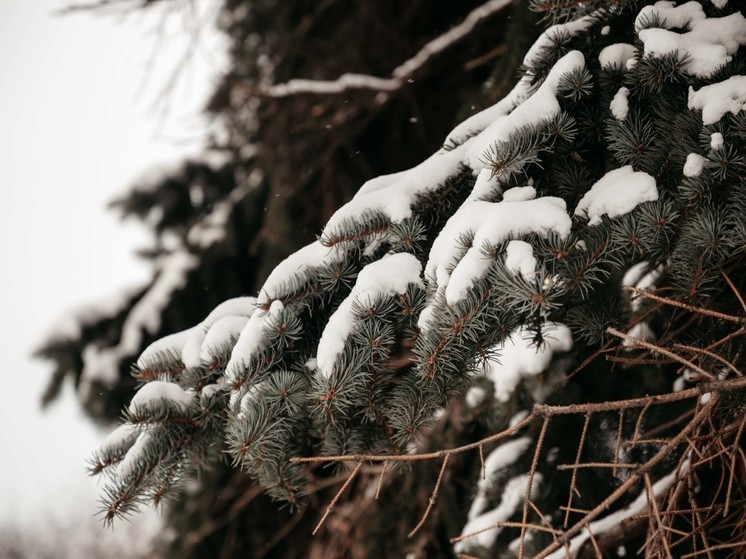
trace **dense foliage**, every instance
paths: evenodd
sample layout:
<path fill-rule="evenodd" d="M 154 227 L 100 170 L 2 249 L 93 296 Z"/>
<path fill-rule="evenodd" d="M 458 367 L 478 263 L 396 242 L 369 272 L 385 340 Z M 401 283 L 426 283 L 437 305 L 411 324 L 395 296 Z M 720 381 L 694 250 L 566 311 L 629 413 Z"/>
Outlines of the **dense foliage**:
<path fill-rule="evenodd" d="M 241 104 L 231 119 L 229 167 L 192 164 L 179 176 L 117 203 L 126 212 L 148 216 L 154 203 L 163 210 L 150 222 L 182 239 L 175 250 L 159 244 L 154 257 L 162 267 L 152 286 L 131 296 L 112 316 L 97 320 L 76 339 L 48 344 L 44 354 L 56 358 L 62 375 L 74 365 L 84 384 L 120 378 L 85 371 L 107 360 L 81 348 L 86 336 L 123 335 L 137 305 L 170 286 L 160 322 L 137 345 L 164 333 L 173 312 L 186 329 L 153 342 L 138 357 L 132 375 L 141 386 L 125 410 L 125 422 L 103 443 L 92 470 L 109 474 L 104 500 L 107 520 L 173 494 L 185 479 L 228 456 L 272 497 L 291 504 L 286 524 L 258 527 L 228 550 L 260 550 L 293 529 L 305 539 L 319 517 L 318 492 L 336 505 L 309 556 L 444 555 L 565 556 L 564 545 L 579 556 L 670 556 L 722 551 L 738 558 L 745 525 L 742 380 L 746 167 L 746 21 L 737 2 L 579 3 L 532 2 L 553 23 L 525 53 L 517 85 L 501 99 L 464 119 L 432 154 L 410 170 L 371 179 L 327 221 L 318 239 L 277 263 L 320 215 L 302 208 L 321 199 L 326 216 L 365 173 L 349 169 L 360 151 L 377 172 L 398 169 L 405 156 L 429 149 L 405 134 L 389 145 L 400 129 L 383 115 L 424 92 L 416 122 L 426 123 L 465 102 L 473 85 L 454 62 L 458 47 L 431 46 L 487 41 L 486 20 L 525 29 L 526 15 L 505 21 L 508 2 L 492 1 L 468 15 L 449 13 L 437 21 L 477 22 L 462 39 L 452 29 L 419 51 L 430 35 L 414 7 L 390 20 L 404 27 L 378 46 L 382 62 L 397 53 L 401 61 L 385 84 L 371 77 L 392 70 L 349 53 L 354 69 L 332 55 L 334 42 L 318 33 L 323 21 L 347 22 L 333 4 L 296 13 L 230 4 L 237 47 L 268 57 L 246 68 L 246 53 L 235 52 L 235 74 L 214 100 Z M 251 34 L 268 22 L 278 31 L 297 20 L 297 45 Z M 192 296 L 198 273 L 211 296 L 227 300 L 210 312 Z M 324 122 L 343 127 L 328 149 L 317 133 Z M 335 61 L 305 76 L 304 53 Z M 234 269 L 225 255 L 248 250 L 257 250 Z M 267 87 L 262 72 L 276 78 L 310 78 Z M 497 89 L 495 76 L 482 75 L 486 100 Z M 420 38 L 417 48 L 395 44 L 406 32 Z M 412 68 L 413 88 L 396 79 L 401 68 Z M 515 59 L 495 53 L 502 73 Z M 410 533 L 430 496 L 427 519 Z M 282 57 L 282 48 L 297 48 L 304 54 Z M 199 490 L 186 485 L 185 493 L 198 502 Z M 350 29 L 336 24 L 335 32 L 349 39 Z M 293 555 L 287 540 L 275 552 Z M 294 157 L 309 164 L 297 175 Z M 365 34 L 350 50 L 366 48 Z M 327 79 L 353 70 L 354 78 Z M 449 65 L 436 69 L 445 51 Z"/>

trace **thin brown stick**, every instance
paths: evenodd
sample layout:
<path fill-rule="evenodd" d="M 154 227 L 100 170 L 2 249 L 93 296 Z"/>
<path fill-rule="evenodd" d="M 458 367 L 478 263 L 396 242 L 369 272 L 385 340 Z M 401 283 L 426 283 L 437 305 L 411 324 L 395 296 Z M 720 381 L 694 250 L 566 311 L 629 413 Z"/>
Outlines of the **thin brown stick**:
<path fill-rule="evenodd" d="M 651 292 L 631 286 L 626 286 L 625 289 L 649 299 L 665 304 L 678 307 L 686 310 L 690 312 L 696 313 L 740 324 L 744 321 L 739 317 L 706 309 L 702 307 L 697 307 L 678 301 L 656 295 Z"/>
<path fill-rule="evenodd" d="M 746 424 L 746 414 L 744 414 L 741 421 L 732 447 L 730 465 L 730 470 L 723 515 L 727 516 L 729 511 L 732 491 L 736 468 L 736 463 L 741 437 L 743 433 L 744 427 Z"/>
<path fill-rule="evenodd" d="M 652 401 L 652 405 L 672 403 L 700 396 L 707 392 L 725 392 L 746 388 L 746 376 L 733 379 L 715 380 L 701 383 L 696 387 L 675 392 L 624 400 L 618 400 L 605 402 L 560 406 L 544 404 L 535 404 L 532 413 L 514 426 L 475 442 L 458 447 L 425 453 L 394 455 L 361 454 L 305 457 L 294 457 L 289 460 L 294 463 L 357 462 L 365 461 L 378 462 L 388 461 L 405 462 L 442 458 L 447 455 L 463 453 L 476 449 L 480 446 L 504 439 L 522 430 L 538 417 L 578 414 L 588 412 L 618 411 L 623 409 L 642 408 Z"/>
<path fill-rule="evenodd" d="M 586 527 L 589 537 L 597 557 L 603 557 L 603 554 L 601 550 L 591 529 L 590 524 L 587 524 Z"/>
<path fill-rule="evenodd" d="M 664 348 L 641 339 L 630 336 L 614 328 L 611 327 L 607 328 L 607 332 L 624 340 L 630 342 L 654 352 L 659 353 L 685 366 L 689 367 L 699 373 L 704 377 L 710 379 L 714 379 L 715 377 L 690 361 Z"/>
<path fill-rule="evenodd" d="M 665 528 L 660 514 L 656 497 L 652 485 L 649 474 L 645 473 L 643 477 L 644 482 L 648 498 L 648 502 L 652 513 L 652 517 L 655 518 L 656 523 L 660 529 Z M 667 559 L 673 559 L 669 548 L 667 538 L 662 532 L 658 532 L 659 539 L 661 540 Z"/>
<path fill-rule="evenodd" d="M 518 559 L 523 559 L 523 555 L 525 543 L 526 528 L 528 524 L 528 510 L 531 499 L 532 488 L 537 466 L 550 420 L 550 416 L 545 416 L 538 438 L 529 474 L 524 501 L 522 520 L 523 525 L 521 529 L 519 548 Z"/>
<path fill-rule="evenodd" d="M 497 523 L 485 527 L 473 532 L 449 539 L 449 543 L 457 543 L 488 531 L 505 527 L 512 528 L 521 528 L 525 525 L 520 522 L 506 522 L 495 522 Z M 527 528 L 534 530 L 553 534 L 554 535 L 558 535 L 562 533 L 560 530 L 536 524 L 529 524 Z"/>
<path fill-rule="evenodd" d="M 742 372 L 728 360 L 721 356 L 716 354 L 708 349 L 695 347 L 677 343 L 673 345 L 675 348 L 696 353 L 701 353 L 716 360 L 734 372 L 738 376 L 743 376 Z"/>
<path fill-rule="evenodd" d="M 739 291 L 734 284 L 728 275 L 725 271 L 721 269 L 721 273 L 723 276 L 726 282 L 729 286 L 739 301 L 743 311 L 746 312 L 746 302 Z"/>
<path fill-rule="evenodd" d="M 408 535 L 408 538 L 412 538 L 420 529 L 424 524 L 430 513 L 432 508 L 436 502 L 442 480 L 451 454 L 445 454 L 436 483 L 428 502 L 428 505 L 422 517 L 417 525 Z"/>
<path fill-rule="evenodd" d="M 483 446 L 479 445 L 479 454 L 481 467 L 482 479 L 485 480 L 486 478 L 486 467 L 484 459 Z"/>
<path fill-rule="evenodd" d="M 383 464 L 378 480 L 376 491 L 374 498 L 374 500 L 378 500 L 382 486 L 385 472 L 388 465 L 388 461 L 384 461 Z"/>
<path fill-rule="evenodd" d="M 318 531 L 334 508 L 341 496 L 356 476 L 363 464 L 362 462 L 358 462 L 350 475 L 327 507 L 325 512 L 321 519 L 311 534 L 316 535 Z"/>
<path fill-rule="evenodd" d="M 685 420 L 694 413 L 694 410 L 688 410 L 680 415 L 680 416 L 659 425 L 642 434 L 641 437 L 644 439 L 651 438 L 652 436 L 660 433 L 671 427 L 675 426 Z"/>
<path fill-rule="evenodd" d="M 575 471 L 579 469 L 598 468 L 606 468 L 633 469 L 638 467 L 642 464 L 622 464 L 610 462 L 588 462 L 590 463 L 570 464 L 560 464 L 555 468 L 559 471 L 566 471 L 568 470 Z"/>
<path fill-rule="evenodd" d="M 589 423 L 592 416 L 591 412 L 585 413 L 585 419 L 581 434 L 580 440 L 578 446 L 571 478 L 568 501 L 568 507 L 566 511 L 563 526 L 566 529 L 569 522 L 570 510 L 576 490 L 577 492 L 576 486 L 578 466 L 579 465 L 588 430 Z"/>
<path fill-rule="evenodd" d="M 394 461 L 403 462 L 442 458 L 448 455 L 461 453 L 476 449 L 480 446 L 504 439 L 518 432 L 531 423 L 536 416 L 531 414 L 520 422 L 509 428 L 480 440 L 457 448 L 439 450 L 434 452 L 414 454 L 390 455 L 369 455 L 365 454 L 343 455 L 308 457 L 294 457 L 290 459 L 291 462 L 298 463 L 333 462 L 351 462 L 370 461 L 374 462 L 389 461 Z"/>
<path fill-rule="evenodd" d="M 744 546 L 746 547 L 746 540 L 741 540 L 743 541 L 724 543 L 710 546 L 706 549 L 701 551 L 690 553 L 682 555 L 680 559 L 688 559 L 707 552 L 710 557 L 710 552 L 715 551 L 733 548 L 735 547 Z"/>
<path fill-rule="evenodd" d="M 614 467 L 612 473 L 613 477 L 617 475 L 617 467 L 619 464 L 619 454 L 621 447 L 623 429 L 624 417 L 624 410 L 620 408 L 619 412 L 619 416 L 618 427 L 615 446 L 614 455 Z"/>
<path fill-rule="evenodd" d="M 632 440 L 627 443 L 630 445 L 636 445 L 639 438 L 645 414 L 652 405 L 652 401 L 649 401 L 643 408 L 639 414 L 636 421 L 634 430 Z"/>
<path fill-rule="evenodd" d="M 582 531 L 586 523 L 592 521 L 604 512 L 621 497 L 629 491 L 634 484 L 638 482 L 641 476 L 650 471 L 669 455 L 671 451 L 684 441 L 688 435 L 698 427 L 709 415 L 719 399 L 717 394 L 713 394 L 709 401 L 705 404 L 685 427 L 640 468 L 632 472 L 629 478 L 586 515 L 582 522 L 577 523 L 566 531 L 563 535 L 539 553 L 534 559 L 542 559 L 561 547 L 574 536 Z"/>

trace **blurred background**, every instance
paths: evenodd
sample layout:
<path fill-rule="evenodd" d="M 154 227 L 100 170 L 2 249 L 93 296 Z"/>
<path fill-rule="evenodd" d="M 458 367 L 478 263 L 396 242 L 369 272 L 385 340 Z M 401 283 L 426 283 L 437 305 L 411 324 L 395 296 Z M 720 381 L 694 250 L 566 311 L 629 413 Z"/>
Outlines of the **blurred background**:
<path fill-rule="evenodd" d="M 537 16 L 503 1 L 487 2 L 500 8 L 473 16 L 483 1 L 428 0 L 360 2 L 341 0 L 3 0 L 0 5 L 0 183 L 3 195 L 0 250 L 3 367 L 0 376 L 0 557 L 275 557 L 326 556 L 341 542 L 309 537 L 319 508 L 332 497 L 322 492 L 299 515 L 277 507 L 246 476 L 224 464 L 183 487 L 172 503 L 159 512 L 142 512 L 104 531 L 97 513 L 97 483 L 85 475 L 86 459 L 115 424 L 136 387 L 129 366 L 151 341 L 194 325 L 223 299 L 255 293 L 278 261 L 315 238 L 330 215 L 369 178 L 411 167 L 435 151 L 454 124 L 500 99 L 514 82 L 525 51 L 538 34 Z M 348 72 L 386 78 L 429 43 L 467 21 L 468 31 L 413 66 L 397 87 L 385 92 L 362 88 L 280 94 L 270 86 L 296 79 L 331 81 Z M 344 545 L 359 545 L 364 557 L 367 538 L 345 538 Z M 395 516 L 404 503 L 394 498 L 383 507 Z M 387 529 L 367 522 L 359 529 Z"/>
<path fill-rule="evenodd" d="M 149 175 L 168 172 L 187 158 L 205 153 L 211 127 L 202 110 L 226 64 L 226 38 L 216 29 L 216 2 L 167 3 L 147 9 L 70 10 L 72 3 L 58 0 L 4 0 L 0 5 L 0 178 L 4 200 L 0 231 L 2 335 L 3 360 L 0 411 L 0 556 L 7 557 L 19 538 L 28 556 L 91 556 L 93 546 L 138 555 L 148 549 L 147 541 L 162 523 L 156 514 L 147 514 L 106 532 L 97 518 L 97 482 L 86 475 L 86 460 L 108 428 L 98 427 L 81 411 L 72 382 L 64 385 L 57 400 L 42 414 L 41 401 L 50 373 L 50 363 L 31 359 L 31 354 L 45 340 L 77 326 L 75 322 L 86 303 L 109 304 L 122 289 L 143 284 L 149 277 L 147 264 L 134 253 L 149 241 L 147 230 L 136 222 L 118 222 L 106 204 Z M 141 545 L 131 546 L 132 531 L 141 532 Z"/>

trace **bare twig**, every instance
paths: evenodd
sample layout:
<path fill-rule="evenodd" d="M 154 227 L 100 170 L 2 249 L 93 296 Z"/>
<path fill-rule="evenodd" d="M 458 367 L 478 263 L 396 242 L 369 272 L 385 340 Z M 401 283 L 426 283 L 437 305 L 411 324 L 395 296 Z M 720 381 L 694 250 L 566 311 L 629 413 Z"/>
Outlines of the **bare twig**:
<path fill-rule="evenodd" d="M 362 462 L 358 462 L 350 475 L 327 507 L 324 514 L 312 533 L 314 536 L 316 534 L 334 508 L 341 496 L 356 476 L 363 464 Z"/>
<path fill-rule="evenodd" d="M 671 451 L 684 441 L 688 435 L 698 427 L 708 416 L 718 401 L 718 394 L 713 394 L 709 401 L 705 404 L 686 426 L 651 458 L 642 466 L 633 472 L 628 479 L 593 509 L 587 513 L 585 518 L 564 532 L 562 536 L 539 553 L 534 559 L 542 559 L 560 548 L 575 535 L 581 532 L 587 523 L 598 517 L 633 487 L 637 483 L 641 476 L 648 472 L 669 455 Z"/>
<path fill-rule="evenodd" d="M 528 524 L 528 510 L 532 497 L 531 497 L 534 479 L 539 459 L 550 420 L 550 416 L 545 416 L 538 438 L 529 474 L 524 502 L 521 533 L 520 537 L 518 558 L 522 559 L 524 550 L 526 529 Z"/>
<path fill-rule="evenodd" d="M 739 324 L 743 324 L 743 319 L 737 316 L 727 314 L 714 311 L 701 307 L 697 307 L 678 301 L 657 295 L 645 290 L 630 286 L 626 286 L 625 289 L 649 299 L 665 304 L 681 308 L 691 312 L 708 316 Z"/>
<path fill-rule="evenodd" d="M 666 356 L 697 372 L 705 378 L 713 379 L 714 376 L 690 361 L 664 348 L 641 339 L 630 336 L 614 328 L 611 327 L 607 328 L 607 332 L 624 340 L 649 350 Z"/>
<path fill-rule="evenodd" d="M 436 483 L 428 502 L 428 505 L 420 521 L 408 535 L 409 538 L 413 537 L 420 529 L 424 524 L 430 513 L 432 508 L 436 502 L 442 480 L 450 457 L 447 453 L 444 457 Z"/>
<path fill-rule="evenodd" d="M 398 90 L 406 83 L 408 78 L 428 63 L 432 57 L 448 49 L 469 35 L 479 23 L 511 5 L 514 0 L 491 0 L 471 11 L 462 22 L 445 33 L 427 43 L 412 57 L 401 64 L 393 70 L 390 78 L 382 78 L 365 74 L 347 73 L 332 81 L 295 79 L 258 90 L 255 94 L 273 97 L 284 97 L 301 94 L 339 94 L 351 90 L 369 90 L 381 92 L 390 92 Z"/>
<path fill-rule="evenodd" d="M 566 511 L 563 527 L 566 529 L 569 521 L 570 511 L 575 493 L 577 491 L 576 486 L 578 466 L 580 461 L 592 413 L 589 412 L 585 414 L 585 419 L 578 446 L 576 456 L 572 473 L 568 501 L 568 507 Z"/>

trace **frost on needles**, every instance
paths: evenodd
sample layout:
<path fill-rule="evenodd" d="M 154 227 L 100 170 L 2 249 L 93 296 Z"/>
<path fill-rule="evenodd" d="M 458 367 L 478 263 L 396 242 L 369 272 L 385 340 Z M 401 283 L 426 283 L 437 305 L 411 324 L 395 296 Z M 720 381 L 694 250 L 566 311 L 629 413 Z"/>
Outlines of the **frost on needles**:
<path fill-rule="evenodd" d="M 444 408 L 454 405 L 507 418 L 557 396 L 595 400 L 568 373 L 597 351 L 611 346 L 610 329 L 653 341 L 670 334 L 674 343 L 685 342 L 667 331 L 668 308 L 630 297 L 629 288 L 660 289 L 671 299 L 706 307 L 736 305 L 733 292 L 714 301 L 712 295 L 728 292 L 722 272 L 741 260 L 746 242 L 746 76 L 746 18 L 728 2 L 656 2 L 583 3 L 569 12 L 559 3 L 535 1 L 531 4 L 555 20 L 525 56 L 523 72 L 513 90 L 502 100 L 458 124 L 436 153 L 412 169 L 370 180 L 332 216 L 316 242 L 291 255 L 272 272 L 256 297 L 227 301 L 192 329 L 164 338 L 147 349 L 133 369 L 142 386 L 125 413 L 125 422 L 95 454 L 93 470 L 108 475 L 104 498 L 107 520 L 147 502 L 160 502 L 184 478 L 220 459 L 224 452 L 276 498 L 298 504 L 310 480 L 310 467 L 291 458 L 318 455 L 397 455 L 413 451 Z M 494 448 L 481 479 L 474 478 L 474 496 L 464 533 L 513 518 L 529 493 L 540 499 L 548 473 L 526 478 L 526 460 L 537 443 L 523 435 Z M 460 552 L 491 548 L 502 535 L 496 531 L 458 543 Z M 713 318 L 699 332 L 707 341 L 723 332 Z M 652 368 L 646 372 L 670 386 L 668 374 Z M 543 374 L 552 381 L 538 387 L 534 379 Z"/>

